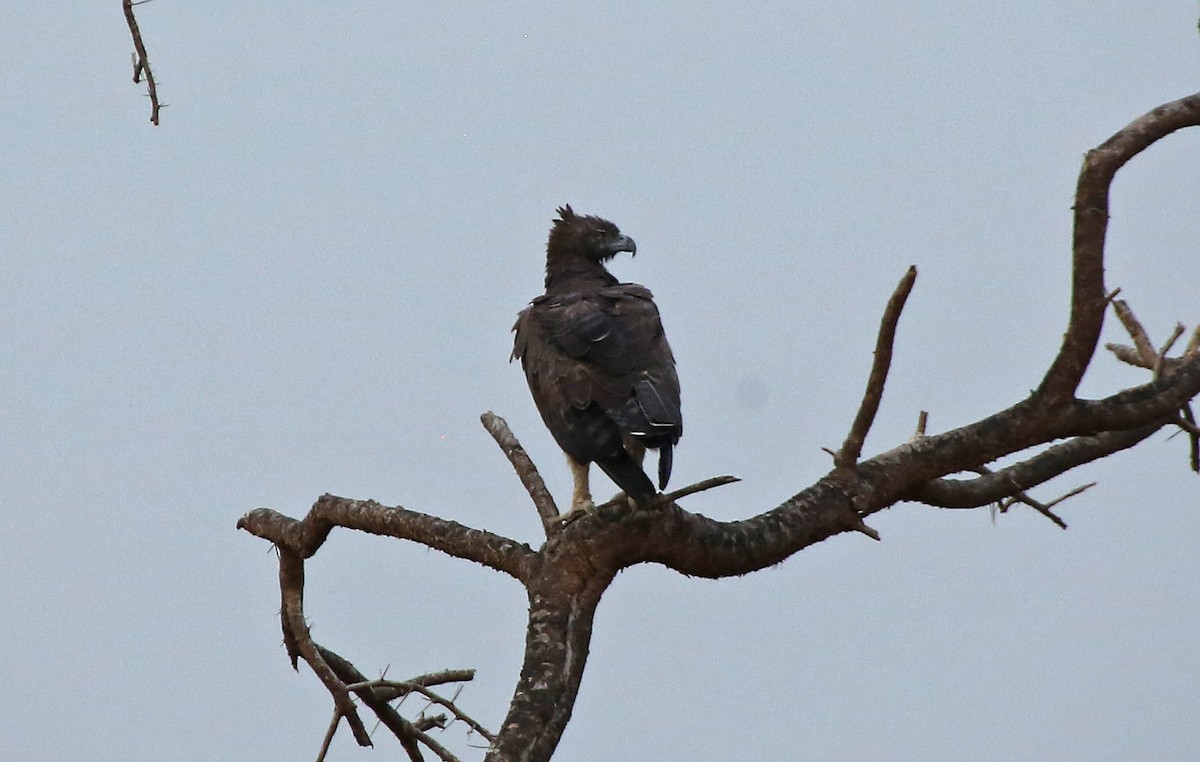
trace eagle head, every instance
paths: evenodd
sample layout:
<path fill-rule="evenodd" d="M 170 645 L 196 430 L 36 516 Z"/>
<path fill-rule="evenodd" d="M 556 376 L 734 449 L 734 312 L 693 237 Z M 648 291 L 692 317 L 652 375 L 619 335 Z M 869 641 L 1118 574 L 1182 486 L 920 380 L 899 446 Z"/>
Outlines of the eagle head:
<path fill-rule="evenodd" d="M 568 204 L 556 209 L 559 216 L 553 223 L 547 246 L 547 266 L 554 264 L 568 265 L 581 262 L 602 263 L 611 259 L 621 252 L 627 252 L 636 256 L 636 245 L 632 238 L 622 234 L 615 224 L 597 216 L 576 214 Z"/>

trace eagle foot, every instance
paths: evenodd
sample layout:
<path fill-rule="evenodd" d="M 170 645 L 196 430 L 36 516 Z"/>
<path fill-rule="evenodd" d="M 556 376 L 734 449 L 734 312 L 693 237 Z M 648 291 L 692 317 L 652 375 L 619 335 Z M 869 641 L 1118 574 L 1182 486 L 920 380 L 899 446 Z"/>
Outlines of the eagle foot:
<path fill-rule="evenodd" d="M 573 504 L 571 509 L 559 516 L 559 522 L 563 527 L 587 515 L 593 515 L 597 513 L 597 507 L 590 497 L 584 501 L 578 501 Z"/>

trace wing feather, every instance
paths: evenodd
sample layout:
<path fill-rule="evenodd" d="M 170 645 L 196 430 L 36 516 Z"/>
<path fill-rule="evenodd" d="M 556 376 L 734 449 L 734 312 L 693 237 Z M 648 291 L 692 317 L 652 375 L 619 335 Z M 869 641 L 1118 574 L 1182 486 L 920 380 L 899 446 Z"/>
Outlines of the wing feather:
<path fill-rule="evenodd" d="M 581 461 L 601 461 L 623 451 L 622 435 L 638 438 L 645 446 L 661 448 L 666 457 L 665 463 L 660 456 L 660 481 L 663 485 L 670 469 L 670 447 L 680 439 L 682 424 L 679 383 L 672 354 L 650 291 L 636 284 L 623 284 L 588 293 L 577 292 L 540 297 L 518 316 L 513 357 L 521 360 L 536 405 L 552 435 L 569 455 Z"/>
<path fill-rule="evenodd" d="M 682 432 L 679 384 L 670 347 L 665 338 L 659 314 L 649 290 L 635 284 L 621 284 L 588 294 L 574 293 L 536 299 L 518 320 L 514 357 L 521 358 L 536 396 L 556 397 L 579 409 L 596 403 L 617 422 L 624 433 L 643 438 L 675 443 Z M 649 446 L 659 446 L 659 441 L 646 441 Z"/>

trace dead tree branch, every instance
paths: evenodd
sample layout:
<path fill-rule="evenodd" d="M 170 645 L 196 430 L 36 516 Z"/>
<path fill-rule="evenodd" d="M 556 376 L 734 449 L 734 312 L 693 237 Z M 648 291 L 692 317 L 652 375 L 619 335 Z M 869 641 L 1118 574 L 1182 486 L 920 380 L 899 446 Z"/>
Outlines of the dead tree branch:
<path fill-rule="evenodd" d="M 312 507 L 305 519 L 298 521 L 266 508 L 255 509 L 238 520 L 237 527 L 295 552 L 306 559 L 319 549 L 335 526 L 413 541 L 457 557 L 476 562 L 505 573 L 521 581 L 527 576 L 534 554 L 528 545 L 482 530 L 474 529 L 461 524 L 397 507 L 386 507 L 374 501 L 353 500 L 324 494 Z"/>
<path fill-rule="evenodd" d="M 313 640 L 303 614 L 304 561 L 299 555 L 287 548 L 278 548 L 280 564 L 280 582 L 282 594 L 282 617 L 285 642 L 295 670 L 298 656 L 303 658 L 333 696 L 335 706 L 334 725 L 343 717 L 349 723 L 357 743 L 362 746 L 371 746 L 371 741 L 346 687 L 326 661 Z M 326 738 L 332 738 L 333 728 Z"/>
<path fill-rule="evenodd" d="M 545 530 L 548 535 L 560 522 L 560 512 L 538 471 L 525 451 L 502 418 L 489 411 L 482 414 L 481 420 L 485 428 L 492 436 L 511 463 L 530 496 L 541 518 Z"/>
<path fill-rule="evenodd" d="M 858 461 L 867 434 L 873 423 L 879 407 L 890 366 L 896 329 L 901 313 L 917 277 L 917 269 L 912 265 L 903 277 L 887 303 L 881 322 L 874 353 L 874 360 L 860 407 L 845 441 L 834 457 L 835 468 L 851 468 Z"/>
<path fill-rule="evenodd" d="M 1190 443 L 1189 463 L 1192 471 L 1200 474 L 1200 430 L 1197 426 L 1194 414 L 1189 403 L 1181 409 L 1181 416 L 1172 422 L 1188 434 Z"/>
<path fill-rule="evenodd" d="M 979 468 L 985 475 L 969 479 L 934 479 L 921 484 L 904 498 L 940 508 L 976 508 L 997 502 L 1039 485 L 1076 467 L 1108 456 L 1137 444 L 1161 428 L 1159 423 L 1136 430 L 1104 432 L 1096 435 L 1075 438 L 1052 447 L 1026 460 L 996 471 Z"/>
<path fill-rule="evenodd" d="M 371 688 L 390 692 L 394 698 L 400 698 L 413 693 L 418 693 L 426 697 L 430 702 L 444 707 L 451 712 L 457 720 L 461 721 L 490 742 L 495 741 L 495 736 L 475 720 L 456 706 L 454 702 L 433 691 L 419 680 L 399 681 L 380 680 L 357 683 L 347 686 L 350 690 L 355 691 L 366 688 Z"/>
<path fill-rule="evenodd" d="M 1057 523 L 1061 528 L 1066 529 L 1066 525 L 1052 513 L 1052 509 L 1057 505 L 1080 494 L 1096 486 L 1099 482 L 1089 482 L 1072 489 L 1056 498 L 1046 503 L 1034 500 L 1024 493 L 1019 493 L 1001 502 L 999 509 L 1000 513 L 1005 513 L 1008 507 L 1014 504 L 1019 503 L 1028 505 Z"/>
<path fill-rule="evenodd" d="M 587 660 L 596 606 L 616 573 L 635 564 L 656 563 L 691 576 L 713 578 L 739 575 L 766 568 L 813 544 L 843 532 L 858 531 L 877 537 L 862 519 L 905 500 L 949 509 L 1024 502 L 1061 525 L 1066 524 L 1050 508 L 1079 489 L 1047 504 L 1030 497 L 1026 491 L 1076 467 L 1131 447 L 1168 425 L 1178 425 L 1192 437 L 1191 462 L 1196 466 L 1196 426 L 1188 403 L 1200 393 L 1200 331 L 1178 357 L 1167 357 L 1175 338 L 1156 349 L 1127 306 L 1104 288 L 1103 264 L 1110 184 L 1117 170 L 1152 143 L 1183 127 L 1200 125 L 1200 93 L 1153 109 L 1086 155 L 1076 188 L 1070 318 L 1062 344 L 1036 391 L 1001 411 L 949 431 L 927 435 L 924 415 L 914 439 L 861 461 L 861 450 L 880 405 L 898 319 L 916 273 L 910 269 L 885 309 L 863 401 L 831 471 L 772 510 L 738 521 L 719 521 L 682 509 L 677 502 L 691 487 L 663 497 L 651 509 L 601 510 L 552 530 L 538 549 L 492 533 L 412 511 L 326 495 L 299 521 L 261 507 L 242 517 L 238 526 L 279 546 L 284 636 L 291 659 L 305 658 L 334 697 L 336 716 L 354 720 L 351 692 L 374 711 L 403 743 L 417 742 L 442 755 L 386 703 L 400 688 L 366 680 L 353 667 L 311 642 L 302 609 L 303 563 L 339 527 L 409 540 L 508 574 L 522 583 L 530 600 L 524 662 L 506 717 L 487 752 L 488 762 L 545 762 L 551 758 L 571 715 Z M 1097 349 L 1104 313 L 1111 302 L 1135 344 L 1113 350 L 1119 358 L 1155 372 L 1148 382 L 1097 400 L 1078 399 L 1075 392 Z M 538 509 L 544 528 L 558 513 L 536 469 L 503 421 L 487 413 L 482 419 L 509 458 Z M 999 469 L 988 465 L 1013 455 L 1021 459 Z M 701 485 L 727 483 L 722 477 Z"/>
<path fill-rule="evenodd" d="M 412 762 L 420 762 L 424 759 L 419 744 L 423 744 L 445 762 L 458 762 L 456 758 L 438 742 L 405 718 L 389 703 L 395 696 L 389 696 L 387 692 L 380 692 L 369 686 L 370 681 L 348 661 L 328 650 L 318 646 L 321 655 L 340 678 L 397 738 Z"/>
<path fill-rule="evenodd" d="M 1031 497 L 1023 490 L 1015 489 L 1010 497 L 1005 498 L 998 503 L 1000 512 L 1004 513 L 1011 504 L 1018 503 L 1024 504 L 1033 508 L 1064 530 L 1068 528 L 1064 520 L 1052 511 L 1051 507 L 1085 491 L 1095 485 L 1095 481 L 1072 490 L 1048 503 L 1043 503 Z M 994 471 L 982 466 L 976 469 L 976 473 L 986 476 L 994 474 Z"/>
<path fill-rule="evenodd" d="M 685 497 L 715 488 L 740 481 L 740 479 L 731 475 L 724 475 L 703 480 L 694 484 L 686 486 L 666 494 L 664 498 L 669 501 L 677 501 Z"/>
<path fill-rule="evenodd" d="M 1200 122 L 1200 97 L 1193 95 L 1160 106 L 1132 122 L 1098 147 L 1088 152 L 1078 180 L 1074 205 L 1073 278 L 1070 319 L 1061 347 L 1036 394 L 1047 402 L 1064 402 L 1072 397 L 1095 351 L 1099 337 L 1107 300 L 1103 277 L 1104 244 L 1109 216 L 1109 193 L 1115 173 L 1136 155 L 1167 135 Z"/>
<path fill-rule="evenodd" d="M 1118 318 L 1129 334 L 1134 343 L 1135 354 L 1144 364 L 1140 366 L 1152 370 L 1156 353 L 1153 345 L 1146 331 L 1131 309 L 1125 301 L 1120 299 L 1113 299 L 1111 303 Z"/>
<path fill-rule="evenodd" d="M 144 73 L 148 93 L 151 103 L 151 113 L 150 120 L 153 125 L 158 126 L 161 106 L 158 97 L 155 80 L 150 66 L 146 50 L 134 12 L 133 7 L 149 1 L 135 2 L 131 0 L 123 0 L 123 10 L 132 38 L 136 52 L 133 57 L 133 82 L 139 84 Z"/>

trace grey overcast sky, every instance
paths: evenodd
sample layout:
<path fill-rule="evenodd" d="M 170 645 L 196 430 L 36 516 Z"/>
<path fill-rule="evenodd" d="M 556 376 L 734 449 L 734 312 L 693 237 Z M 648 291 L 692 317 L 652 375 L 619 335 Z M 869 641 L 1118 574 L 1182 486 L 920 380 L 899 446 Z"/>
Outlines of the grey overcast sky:
<path fill-rule="evenodd" d="M 538 520 L 511 469 L 477 422 L 485 409 L 505 415 L 561 499 L 570 478 L 509 356 L 513 316 L 541 287 L 545 235 L 558 203 L 610 217 L 639 242 L 639 256 L 614 262 L 615 273 L 653 288 L 680 365 L 687 427 L 675 459 L 675 484 L 731 472 L 745 481 L 688 500 L 688 508 L 726 520 L 774 507 L 824 472 L 861 395 L 881 306 L 908 264 L 920 267 L 870 453 L 907 440 L 923 408 L 934 431 L 964 424 L 1017 400 L 1038 382 L 1066 325 L 1071 198 L 1082 153 L 1154 105 L 1200 90 L 1196 2 L 1017 0 L 1011 2 L 631 3 L 152 2 L 137 9 L 166 108 L 154 129 L 142 89 L 130 82 L 130 43 L 118 0 L 98 3 L 13 3 L 0 30 L 0 354 L 0 758 L 8 760 L 313 759 L 330 715 L 330 699 L 306 667 L 293 674 L 280 643 L 275 559 L 265 543 L 233 528 L 242 512 L 263 504 L 299 516 L 323 492 L 382 500 L 536 543 Z M 1189 760 L 1200 754 L 1200 479 L 1186 470 L 1186 440 L 1165 435 L 1037 490 L 1046 499 L 1092 479 L 1100 485 L 1062 507 L 1066 533 L 1029 510 L 949 512 L 902 504 L 872 519 L 884 542 L 843 535 L 751 577 L 711 583 L 644 566 L 621 574 L 599 609 L 589 670 L 559 760 Z M 308 567 L 307 612 L 318 639 L 371 673 L 403 677 L 452 666 L 479 670 L 460 703 L 493 729 L 503 718 L 520 663 L 526 602 L 512 580 L 419 547 L 338 531 Z M 1116 179 L 1107 272 L 1157 339 L 1200 318 L 1200 130 L 1156 144 Z M 1096 397 L 1142 381 L 1142 374 L 1098 356 L 1083 390 Z M 362 752 L 341 732 L 332 760 L 395 759 L 393 739 Z M 450 730 L 447 743 L 470 759 L 476 740 Z"/>

